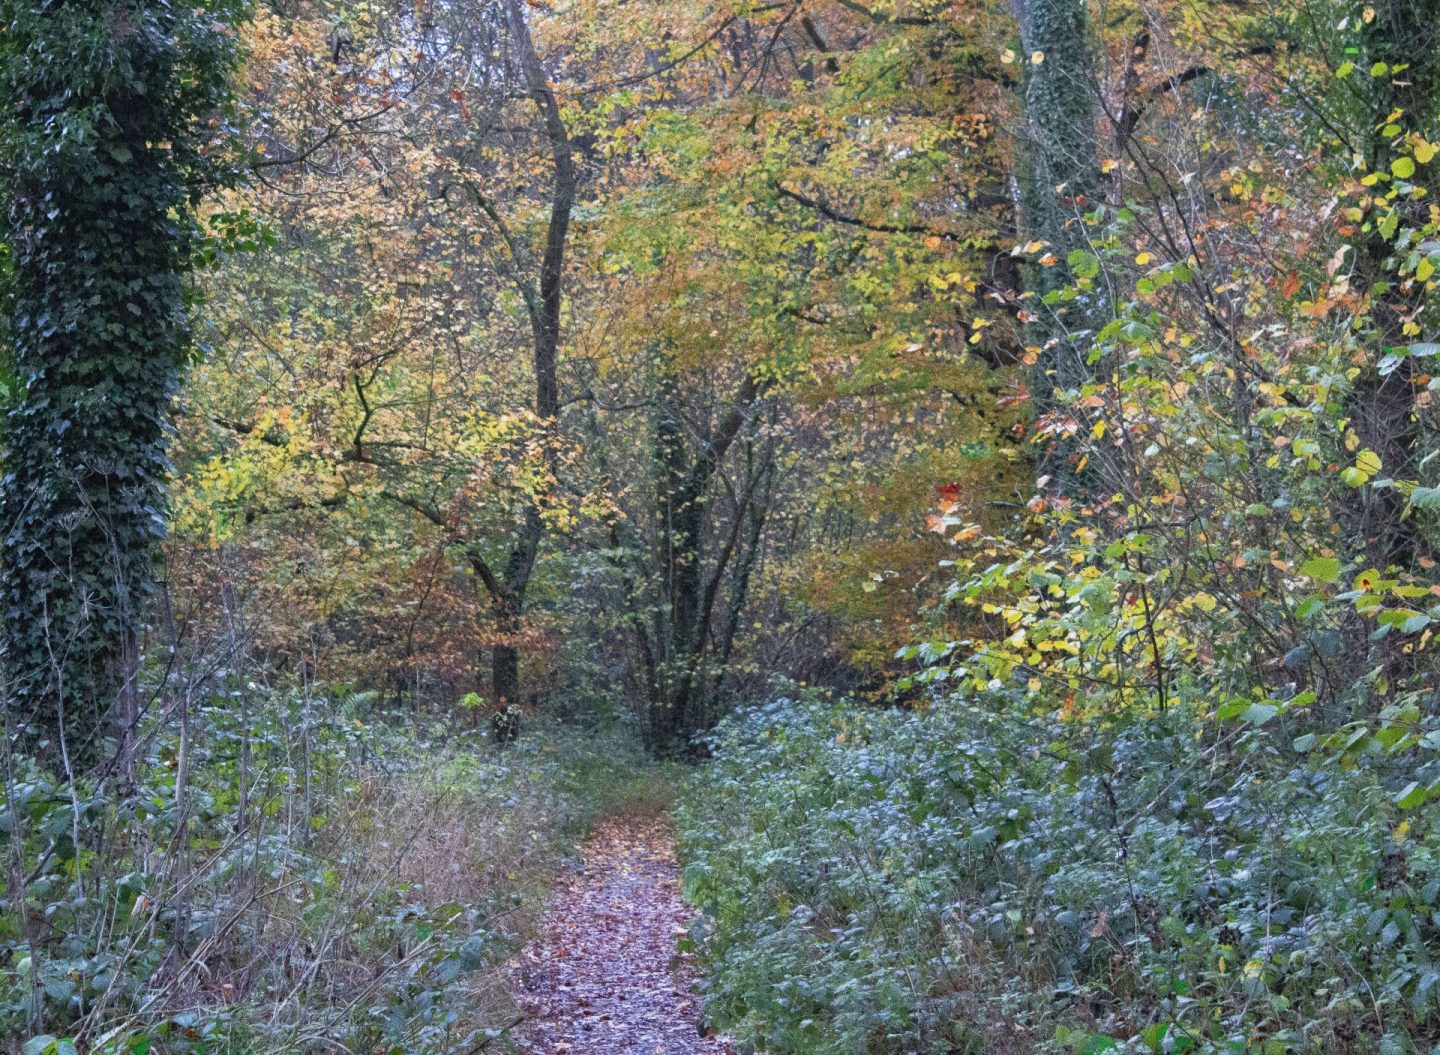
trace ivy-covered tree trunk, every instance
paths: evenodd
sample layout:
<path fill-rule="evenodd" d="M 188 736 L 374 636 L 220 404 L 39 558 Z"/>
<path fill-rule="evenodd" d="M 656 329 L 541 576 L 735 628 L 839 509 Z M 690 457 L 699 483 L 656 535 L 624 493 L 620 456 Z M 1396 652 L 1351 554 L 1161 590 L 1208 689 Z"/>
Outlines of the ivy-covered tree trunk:
<path fill-rule="evenodd" d="M 1043 241 L 1054 262 L 1032 267 L 1027 275 L 1032 342 L 1039 350 L 1032 381 L 1037 418 L 1060 410 L 1056 392 L 1077 388 L 1090 377 L 1091 338 L 1104 314 L 1095 292 L 1075 293 L 1072 254 L 1087 252 L 1088 240 L 1083 215 L 1097 205 L 1100 180 L 1096 141 L 1095 69 L 1087 6 L 1083 0 L 1014 0 L 1024 53 L 1025 142 L 1022 150 L 1021 185 L 1022 223 L 1029 237 Z M 1082 489 L 1078 447 L 1063 430 L 1051 429 L 1039 469 L 1058 493 L 1071 494 Z"/>
<path fill-rule="evenodd" d="M 63 754 L 76 766 L 97 758 L 106 734 L 125 736 L 131 716 L 122 705 L 134 696 L 141 622 L 157 541 L 164 535 L 169 415 L 190 345 L 183 279 L 194 243 L 187 213 L 199 179 L 201 148 L 212 135 L 208 120 L 220 102 L 233 48 L 220 16 L 186 3 L 2 0 L 0 9 L 0 85 L 6 240 L 14 262 L 5 296 L 19 394 L 5 427 L 5 478 L 0 491 L 0 594 L 3 598 L 5 679 L 13 727 L 26 728 L 31 745 Z"/>

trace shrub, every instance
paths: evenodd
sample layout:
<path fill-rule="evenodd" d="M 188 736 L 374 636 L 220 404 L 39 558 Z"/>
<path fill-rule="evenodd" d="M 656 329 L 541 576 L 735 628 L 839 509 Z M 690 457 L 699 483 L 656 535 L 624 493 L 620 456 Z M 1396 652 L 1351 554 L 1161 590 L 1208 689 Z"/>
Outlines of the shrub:
<path fill-rule="evenodd" d="M 1384 758 L 1357 765 L 1303 761 L 1251 727 L 1220 727 L 1180 710 L 1124 722 L 1044 720 L 996 695 L 981 706 L 953 699 L 927 714 L 867 710 L 815 701 L 778 701 L 733 718 L 715 736 L 716 762 L 690 783 L 680 815 L 685 892 L 704 911 L 693 934 L 711 970 L 707 1013 L 751 1051 L 832 1055 L 877 1052 L 970 1053 L 1131 1051 L 1209 1053 L 1430 1052 L 1440 1040 L 1435 969 L 1430 953 L 1440 932 L 1440 843 L 1422 814 L 1401 822 Z"/>
<path fill-rule="evenodd" d="M 74 1037 L 96 1052 L 268 1053 L 310 1050 L 320 1041 L 374 1053 L 473 1050 L 515 1021 L 500 965 L 520 937 L 567 842 L 617 801 L 592 792 L 626 766 L 642 781 L 641 755 L 619 734 L 597 736 L 536 721 L 520 742 L 498 751 L 479 733 L 403 715 L 374 714 L 369 697 L 338 699 L 249 688 L 157 721 L 133 787 L 65 786 L 31 759 L 12 757 L 0 825 L 12 880 L 0 909 L 0 950 L 9 968 L 0 981 L 0 1033 L 35 1037 L 33 1051 L 63 1052 Z"/>

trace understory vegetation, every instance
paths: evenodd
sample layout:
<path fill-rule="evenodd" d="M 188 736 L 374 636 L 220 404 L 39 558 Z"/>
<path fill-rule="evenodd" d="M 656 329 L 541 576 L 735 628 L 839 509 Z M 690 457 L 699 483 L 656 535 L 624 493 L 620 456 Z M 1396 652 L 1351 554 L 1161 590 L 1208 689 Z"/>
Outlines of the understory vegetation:
<path fill-rule="evenodd" d="M 115 1055 L 154 1051 L 241 1055 L 337 1048 L 366 1052 L 473 1051 L 501 1040 L 518 1021 L 503 964 L 526 936 L 561 860 L 595 820 L 622 810 L 664 808 L 667 779 L 643 760 L 634 737 L 622 730 L 576 730 L 545 722 L 503 749 L 490 742 L 489 731 L 377 708 L 373 693 L 328 695 L 238 684 L 233 689 L 191 699 L 162 697 L 184 712 L 147 728 L 133 782 L 59 782 L 32 761 L 13 759 L 1 816 L 11 879 L 0 937 L 7 968 L 0 994 L 0 1032 L 45 1055 L 75 1051 L 73 1036 L 88 1038 L 85 1051 Z"/>
<path fill-rule="evenodd" d="M 857 710 L 850 702 L 780 700 L 730 720 L 716 736 L 717 762 L 694 783 L 681 814 L 685 891 L 705 913 L 691 934 L 712 969 L 707 1005 L 716 1025 L 734 1030 L 743 1050 L 779 1053 L 908 1052 L 1006 1053 L 1431 1051 L 1440 1036 L 1440 972 L 1430 954 L 1440 928 L 1440 843 L 1431 829 L 1396 820 L 1393 801 L 1410 769 L 1393 761 L 1348 768 L 1296 759 L 1251 725 L 1218 727 L 1187 705 L 1164 715 L 1079 727 L 1036 716 L 1017 699 L 996 692 L 980 700 L 954 701 L 928 715 Z"/>

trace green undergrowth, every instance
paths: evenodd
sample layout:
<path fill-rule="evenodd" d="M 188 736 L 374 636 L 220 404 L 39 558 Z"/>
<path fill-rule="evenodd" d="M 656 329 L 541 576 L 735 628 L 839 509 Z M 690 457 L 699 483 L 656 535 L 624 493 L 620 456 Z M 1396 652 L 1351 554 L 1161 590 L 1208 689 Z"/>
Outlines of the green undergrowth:
<path fill-rule="evenodd" d="M 818 702 L 778 702 L 728 721 L 714 739 L 715 760 L 694 778 L 679 812 L 685 892 L 703 913 L 692 934 L 708 968 L 707 1014 L 738 1037 L 741 1052 L 775 1055 L 1187 1053 L 1191 1055 L 1402 1055 L 1440 1051 L 1440 845 L 1431 810 L 1400 810 L 1396 799 L 1414 764 L 1378 753 L 1348 760 L 1311 759 L 1265 729 L 1195 717 L 1183 711 L 1090 721 L 1042 717 L 997 693 L 982 706 L 952 699 L 927 715 Z"/>
<path fill-rule="evenodd" d="M 612 813 L 664 807 L 670 783 L 622 729 L 582 729 L 529 718 L 518 742 L 499 749 L 481 728 L 377 710 L 370 696 L 331 698 L 249 689 L 191 706 L 188 717 L 166 712 L 145 741 L 135 777 L 67 786 L 31 758 L 10 758 L 0 828 L 10 879 L 0 911 L 0 1035 L 26 1038 L 25 1055 L 184 1053 L 224 1055 L 344 1050 L 382 1055 L 500 1050 L 515 1019 L 503 963 L 525 938 L 557 867 L 593 824 Z"/>

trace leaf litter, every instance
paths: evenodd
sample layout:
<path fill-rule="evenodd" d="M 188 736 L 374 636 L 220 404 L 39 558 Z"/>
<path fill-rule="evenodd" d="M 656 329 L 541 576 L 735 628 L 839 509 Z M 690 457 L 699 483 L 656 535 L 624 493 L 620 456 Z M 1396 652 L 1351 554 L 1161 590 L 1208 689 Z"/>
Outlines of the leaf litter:
<path fill-rule="evenodd" d="M 693 994 L 697 975 L 691 957 L 677 952 L 677 939 L 683 936 L 690 913 L 680 898 L 673 832 L 662 817 L 626 817 L 603 823 L 582 851 L 582 870 L 559 883 L 543 919 L 540 937 L 518 956 L 513 968 L 518 977 L 522 1010 L 527 1017 L 517 1036 L 519 1050 L 534 1055 L 725 1055 L 733 1048 L 704 1028 L 699 999 Z"/>

